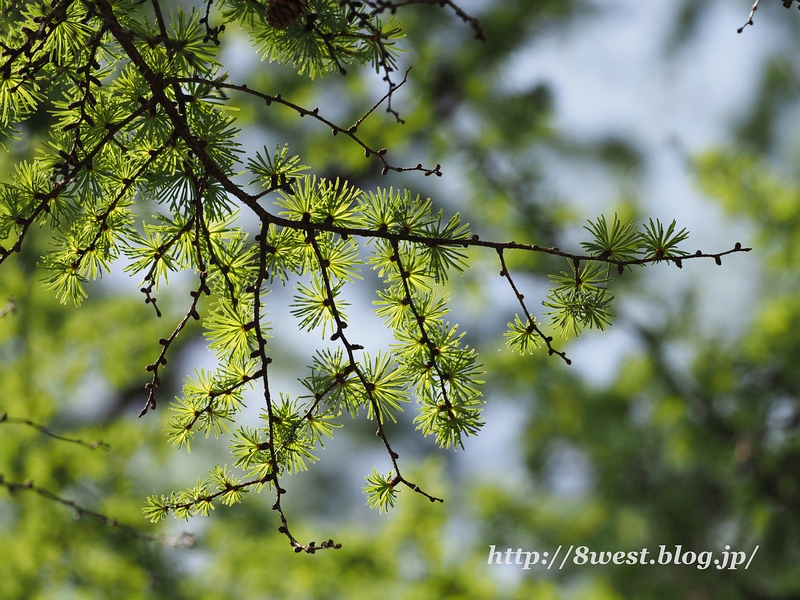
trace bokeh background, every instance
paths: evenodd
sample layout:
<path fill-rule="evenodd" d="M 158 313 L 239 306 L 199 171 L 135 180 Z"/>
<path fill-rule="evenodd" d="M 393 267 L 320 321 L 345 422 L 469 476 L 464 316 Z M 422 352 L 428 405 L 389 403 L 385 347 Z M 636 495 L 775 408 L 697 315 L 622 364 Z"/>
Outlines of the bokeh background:
<path fill-rule="evenodd" d="M 251 494 L 238 507 L 218 507 L 209 518 L 151 526 L 142 517 L 143 497 L 189 486 L 216 464 L 229 462 L 225 440 L 197 440 L 190 455 L 170 447 L 163 433 L 169 400 L 195 368 L 214 366 L 199 328 L 185 332 L 169 363 L 158 411 L 138 420 L 148 364 L 185 309 L 190 275 L 173 277 L 158 301 L 166 316 L 156 319 L 122 268 L 93 285 L 83 307 L 61 306 L 42 286 L 36 259 L 49 244 L 44 230 L 0 270 L 0 306 L 13 297 L 15 310 L 0 317 L 0 413 L 35 420 L 65 434 L 109 442 L 108 453 L 61 442 L 21 425 L 0 422 L 0 472 L 8 481 L 29 481 L 147 532 L 196 535 L 195 545 L 177 547 L 134 539 L 30 492 L 0 493 L 0 599 L 89 599 L 456 598 L 772 600 L 800 598 L 800 335 L 800 170 L 795 159 L 800 148 L 800 14 L 775 0 L 762 0 L 754 25 L 737 35 L 751 8 L 747 0 L 466 0 L 459 5 L 482 21 L 488 42 L 476 42 L 469 27 L 439 6 L 411 5 L 400 10 L 409 80 L 393 100 L 406 124 L 378 111 L 358 130 L 375 147 L 386 146 L 397 164 L 441 163 L 444 178 L 425 178 L 419 173 L 385 176 L 353 144 L 281 107 L 266 108 L 235 97 L 246 155 L 287 142 L 319 175 L 348 178 L 363 189 L 394 185 L 428 196 L 448 214 L 459 211 L 481 237 L 579 249 L 587 219 L 618 214 L 623 221 L 656 217 L 692 231 L 684 250 L 722 251 L 739 242 L 755 249 L 723 260 L 646 268 L 616 279 L 616 318 L 610 330 L 562 343 L 574 366 L 544 354 L 520 358 L 506 349 L 502 334 L 517 308 L 491 252 L 471 251 L 472 268 L 448 285 L 454 315 L 485 364 L 486 428 L 461 451 L 443 451 L 413 430 L 411 407 L 391 431 L 405 469 L 429 491 L 447 499 L 441 506 L 405 490 L 398 508 L 382 516 L 366 508 L 360 486 L 372 467 L 390 468 L 370 424 L 346 420 L 310 472 L 288 478 L 285 505 L 298 537 L 341 541 L 343 549 L 297 556 L 278 532 L 270 494 Z M 343 125 L 353 122 L 385 92 L 379 75 L 362 71 L 311 82 L 283 66 L 261 62 L 243 33 L 229 27 L 219 54 L 234 80 L 312 107 Z M 596 551 L 674 550 L 675 544 L 693 552 L 760 549 L 748 570 L 721 570 L 683 565 L 569 565 L 562 570 L 487 564 L 488 546 L 552 553 L 559 545 L 585 545 Z M 275 289 L 267 299 L 273 323 L 274 388 L 296 395 L 313 350 L 326 342 L 297 332 L 288 308 L 292 290 Z M 368 271 L 351 308 L 352 338 L 375 349 L 392 342 L 371 312 L 375 278 Z M 515 255 L 509 263 L 526 299 L 545 298 L 549 274 L 565 267 L 549 257 Z M 5 173 L 45 139 L 53 119 L 42 109 L 1 162 Z M 254 422 L 259 412 L 255 394 L 240 423 Z"/>

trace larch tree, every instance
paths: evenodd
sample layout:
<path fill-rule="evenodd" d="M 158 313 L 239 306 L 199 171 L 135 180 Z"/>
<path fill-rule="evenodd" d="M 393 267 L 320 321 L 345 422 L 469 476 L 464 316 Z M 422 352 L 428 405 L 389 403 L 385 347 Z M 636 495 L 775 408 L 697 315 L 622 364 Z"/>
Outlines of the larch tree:
<path fill-rule="evenodd" d="M 48 114 L 52 124 L 31 158 L 16 161 L 0 187 L 0 277 L 26 252 L 35 252 L 46 274 L 43 284 L 53 302 L 82 304 L 92 281 L 109 272 L 118 260 L 139 280 L 138 289 L 153 314 L 130 313 L 161 346 L 147 365 L 124 363 L 116 368 L 149 372 L 139 417 L 147 420 L 155 410 L 170 410 L 167 440 L 187 452 L 196 435 L 213 436 L 229 446 L 231 464 L 213 465 L 190 489 L 148 496 L 143 512 L 151 520 L 209 515 L 216 506 L 240 503 L 249 491 L 272 493 L 277 527 L 297 552 L 340 546 L 334 541 L 303 541 L 291 533 L 282 478 L 309 469 L 328 438 L 351 417 L 369 420 L 387 457 L 367 475 L 364 490 L 369 505 L 384 512 L 394 507 L 403 488 L 439 503 L 443 501 L 410 478 L 392 442 L 392 425 L 406 404 L 415 402 L 415 427 L 444 449 L 459 449 L 482 428 L 481 361 L 458 327 L 449 321 L 448 281 L 466 270 L 475 251 L 487 255 L 520 308 L 504 332 L 510 349 L 525 355 L 541 351 L 570 364 L 560 340 L 611 324 L 614 282 L 640 267 L 681 268 L 689 261 L 711 260 L 720 266 L 724 257 L 750 250 L 737 243 L 722 251 L 687 251 L 688 230 L 648 217 L 640 225 L 612 214 L 589 219 L 580 248 L 560 248 L 537 239 L 485 240 L 481 222 L 470 228 L 458 213 L 446 214 L 438 201 L 414 193 L 415 176 L 448 177 L 438 162 L 401 164 L 370 123 L 384 116 L 403 128 L 402 88 L 415 77 L 433 77 L 405 66 L 403 16 L 415 3 L 454 15 L 473 36 L 476 53 L 488 35 L 480 21 L 449 0 L 426 1 L 346 0 L 212 0 L 166 11 L 157 0 L 65 0 L 22 2 L 0 1 L 0 133 L 9 147 L 28 134 L 27 123 Z M 327 143 L 331 153 L 360 151 L 362 162 L 409 181 L 401 187 L 359 188 L 345 171 L 333 177 L 293 150 L 303 142 L 292 137 L 247 156 L 238 143 L 237 101 L 297 116 L 332 134 Z M 248 33 L 251 53 L 313 81 L 352 77 L 361 70 L 374 70 L 383 86 L 380 99 L 351 121 L 339 121 L 335 97 L 314 106 L 282 90 L 279 79 L 259 87 L 232 80 L 218 50 L 222 40 L 236 27 Z M 299 376 L 306 393 L 294 397 L 270 385 L 270 375 L 282 360 L 270 353 L 269 292 L 277 286 L 294 287 L 290 308 L 299 329 L 318 331 L 323 341 L 307 355 L 308 368 Z M 213 371 L 198 369 L 171 405 L 159 393 L 168 359 L 193 321 L 199 321 L 219 366 Z M 350 335 L 347 297 L 368 269 L 383 282 L 374 292 L 375 312 L 396 340 L 388 350 L 370 348 L 370 341 Z M 561 261 L 545 297 L 531 299 L 514 275 L 514 267 L 542 256 Z M 33 482 L 3 476 L 2 485 L 10 490 L 34 492 L 135 535 L 147 535 Z M 194 280 L 180 318 L 165 324 L 158 295 L 176 272 L 188 272 Z M 246 389 L 259 389 L 262 416 L 257 427 L 236 424 Z M 60 434 L 26 415 L 2 412 L 3 423 L 27 425 L 63 442 L 103 447 Z M 0 311 L 6 324 L 13 320 L 13 298 Z M 28 249 L 40 228 L 48 246 Z M 532 305 L 542 302 L 546 320 L 537 320 Z"/>

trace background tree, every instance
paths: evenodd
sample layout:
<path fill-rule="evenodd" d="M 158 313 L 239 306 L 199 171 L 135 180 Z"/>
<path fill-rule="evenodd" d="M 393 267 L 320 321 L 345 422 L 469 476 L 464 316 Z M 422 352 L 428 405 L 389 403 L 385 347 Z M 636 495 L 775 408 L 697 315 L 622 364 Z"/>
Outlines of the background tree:
<path fill-rule="evenodd" d="M 392 544 L 398 544 L 394 547 L 400 548 L 399 556 L 395 554 L 394 562 L 388 557 L 384 560 L 373 560 L 376 556 L 373 545 L 367 545 L 363 546 L 364 550 L 360 553 L 358 548 L 354 548 L 354 552 L 347 550 L 347 544 L 341 552 L 348 558 L 342 560 L 351 560 L 353 565 L 363 564 L 368 557 L 373 559 L 370 565 L 369 560 L 364 568 L 364 573 L 369 573 L 373 582 L 377 580 L 375 575 L 381 573 L 384 569 L 382 579 L 387 580 L 387 589 L 391 589 L 398 590 L 394 593 L 400 594 L 400 589 L 405 590 L 410 590 L 408 583 L 390 583 L 391 577 L 394 573 L 393 568 L 399 568 L 400 565 L 406 565 L 410 562 L 413 563 L 414 552 L 422 552 L 424 557 L 423 563 L 427 565 L 436 573 L 437 564 L 441 565 L 440 570 L 441 576 L 438 578 L 434 577 L 430 577 L 420 584 L 432 594 L 439 593 L 439 597 L 456 594 L 457 586 L 462 585 L 467 590 L 473 591 L 463 593 L 472 595 L 477 595 L 482 585 L 487 585 L 474 581 L 465 581 L 454 576 L 456 572 L 447 565 L 448 561 L 453 559 L 447 557 L 447 553 L 438 545 L 436 541 L 423 535 L 432 531 L 436 531 L 435 527 L 431 527 L 430 524 L 421 519 L 420 515 L 431 514 L 429 518 L 442 519 L 443 513 L 427 513 L 422 511 L 431 511 L 431 506 L 425 501 L 421 511 L 409 509 L 400 509 L 403 510 L 409 510 L 415 518 L 411 518 L 409 522 L 416 526 L 399 530 L 405 532 L 406 536 L 400 534 L 397 530 L 386 532 L 386 537 L 378 542 L 379 546 L 387 549 L 392 548 Z M 218 560 L 214 562 L 223 574 L 227 565 L 244 564 L 241 562 L 237 563 L 235 559 L 237 556 L 244 561 L 248 546 L 247 541 L 252 533 L 257 531 L 257 528 L 253 527 L 253 523 L 259 522 L 264 522 L 266 528 L 271 529 L 275 524 L 270 525 L 268 520 L 261 519 L 260 521 L 251 514 L 239 513 L 239 517 L 231 517 L 235 519 L 240 518 L 244 520 L 240 521 L 245 525 L 248 530 L 244 531 L 238 530 L 224 517 L 226 519 L 224 527 L 218 531 L 223 534 L 222 539 L 217 537 L 223 544 L 225 539 L 229 540 L 226 554 L 218 557 Z M 494 165 L 485 160 L 486 154 L 483 150 L 481 144 L 476 141 L 474 143 L 474 153 L 470 160 L 475 160 L 476 164 L 481 168 L 471 169 L 471 176 L 475 183 L 474 189 L 480 191 L 481 181 L 484 189 L 492 189 L 497 196 L 495 199 L 502 199 L 503 194 L 513 194 L 515 189 L 519 191 L 520 187 L 527 184 L 524 180 L 517 182 L 510 176 L 506 177 L 504 173 L 500 186 L 496 185 L 497 181 L 493 181 L 491 177 L 494 174 L 496 179 L 496 170 Z M 321 568 L 315 572 L 320 576 L 317 580 L 321 583 L 314 584 L 315 579 L 311 571 L 308 571 L 308 576 L 312 578 L 298 576 L 296 577 L 286 577 L 280 576 L 278 581 L 273 582 L 271 589 L 276 590 L 276 595 L 281 595 L 280 590 L 282 589 L 287 590 L 292 587 L 296 590 L 303 590 L 304 585 L 307 589 L 305 593 L 316 596 L 316 595 L 323 596 L 325 593 L 322 588 L 332 585 L 329 582 L 325 583 L 324 575 L 327 571 Z M 519 135 L 520 128 L 516 125 L 520 122 L 513 119 L 504 122 L 508 112 L 494 110 L 495 111 L 487 111 L 489 124 L 508 131 L 509 146 L 505 149 L 509 156 L 513 156 L 520 157 L 523 153 L 516 151 L 511 142 L 515 139 L 511 132 L 513 130 Z M 138 583 L 134 581 L 123 583 L 131 590 L 130 594 L 136 594 L 137 585 L 140 586 L 151 585 L 151 590 L 149 593 L 158 593 L 156 590 L 162 589 L 164 594 L 168 595 L 178 593 L 173 590 L 169 589 L 169 583 L 158 581 L 158 578 L 154 576 L 149 582 L 142 578 Z M 136 579 L 136 573 L 150 573 L 154 575 L 155 571 L 150 571 L 149 566 L 143 558 L 137 556 L 134 560 L 138 560 L 140 565 L 143 565 L 144 569 L 131 568 L 130 557 L 124 556 L 125 552 L 121 552 L 123 556 L 119 557 L 119 562 L 125 564 L 126 568 L 119 568 L 115 570 L 121 573 L 124 571 L 127 577 L 132 579 Z M 78 588 L 84 585 L 90 587 L 96 584 L 91 576 L 85 575 L 81 577 L 81 569 L 79 565 L 70 565 L 69 572 L 76 574 L 72 585 Z M 552 440 L 563 442 L 563 432 L 557 426 L 553 430 L 553 436 L 541 435 L 536 438 L 541 441 L 541 447 L 546 448 L 547 444 Z M 580 405 L 575 403 L 572 397 L 568 403 L 565 398 L 561 397 L 563 406 L 559 407 L 562 411 L 568 407 L 572 408 L 569 412 L 577 416 L 585 409 Z M 258 582 L 258 578 L 265 576 L 260 573 L 252 578 L 252 593 L 255 594 L 263 593 L 263 586 L 267 585 L 266 581 L 262 579 Z M 451 91 L 450 93 L 456 96 L 451 102 L 450 110 L 459 113 L 455 109 L 465 104 L 469 105 L 469 100 L 465 101 L 463 97 L 459 97 Z M 326 563 L 314 563 L 318 565 L 325 564 L 330 564 L 331 572 L 340 572 L 341 567 L 333 562 L 339 560 L 334 554 L 331 558 L 324 558 L 323 561 L 329 561 Z M 20 437 L 40 435 L 32 429 L 19 426 L 17 427 Z M 531 143 L 540 144 L 548 140 L 542 140 L 541 137 L 534 136 L 532 140 L 520 140 L 521 147 L 530 147 Z M 465 564 L 469 565 L 471 560 L 477 560 L 479 556 L 483 556 L 485 545 L 476 545 L 476 555 L 468 558 Z M 110 485 L 115 477 L 120 475 L 119 469 L 113 469 L 106 472 L 107 481 L 105 485 Z M 71 366 L 65 371 L 75 379 L 80 371 L 79 366 Z M 38 484 L 43 480 L 30 470 L 22 472 L 22 477 L 33 477 Z M 544 594 L 547 589 L 554 590 L 557 588 L 552 584 L 537 584 L 540 592 Z M 524 29 L 524 19 L 519 19 L 518 15 L 505 17 L 510 22 L 521 23 L 520 28 Z M 80 458 L 76 458 L 76 462 L 69 468 L 74 469 L 84 469 L 84 464 L 77 462 L 83 460 L 83 456 L 81 453 Z M 560 268 L 560 264 L 553 268 L 553 265 L 543 265 L 543 273 L 551 272 Z M 616 413 L 617 417 L 615 421 L 613 418 L 615 413 L 610 410 L 608 419 L 612 419 L 612 425 L 619 425 L 619 413 Z M 465 73 L 475 72 L 474 64 L 464 64 L 463 67 Z M 121 345 L 129 352 L 134 353 L 137 351 L 135 347 L 131 348 L 127 341 L 123 341 Z M 120 327 L 119 320 L 114 318 L 114 312 L 109 312 L 109 323 L 113 323 Z M 596 582 L 592 584 L 595 591 L 603 588 L 603 579 L 606 577 L 601 577 L 599 583 Z M 433 60 L 441 60 L 446 63 L 445 57 L 438 53 L 432 52 L 432 56 Z M 539 226 L 547 233 L 546 219 L 542 218 L 537 221 Z M 430 110 L 430 106 L 436 104 L 426 105 L 422 102 L 420 110 L 423 114 Z M 42 365 L 46 365 L 45 359 L 40 357 L 38 360 L 33 361 L 29 364 Z M 40 457 L 38 460 L 42 465 L 56 464 L 51 461 Z M 601 532 L 597 534 L 599 538 L 611 543 L 612 538 L 605 536 Z M 588 539 L 588 535 L 584 529 L 582 536 L 579 530 L 577 537 L 582 540 Z M 441 117 L 447 116 L 446 111 L 439 115 L 437 123 L 448 122 Z M 271 561 L 278 561 L 283 560 L 272 553 L 268 552 Z M 39 573 L 38 568 L 41 564 L 40 559 L 35 562 L 36 566 L 31 571 Z M 523 207 L 520 211 L 522 214 L 531 215 L 532 211 Z M 312 489 L 321 490 L 319 481 L 314 481 Z M 220 577 L 219 581 L 225 581 L 226 585 L 230 585 L 231 578 Z M 49 415 L 42 413 L 42 421 L 51 422 Z M 545 362 L 541 369 L 553 369 L 552 365 Z M 542 535 L 540 526 L 533 524 L 537 527 L 533 530 L 540 536 Z M 75 474 L 65 478 L 67 481 L 74 482 L 76 478 Z M 101 313 L 95 312 L 86 319 L 89 321 L 97 321 L 91 317 Z M 53 388 L 59 391 L 63 391 L 67 386 L 62 384 L 61 386 Z M 497 209 L 497 205 L 495 205 L 495 210 L 488 214 L 496 214 L 504 212 Z M 581 443 L 585 443 L 592 436 L 585 436 L 581 438 Z M 165 304 L 163 300 L 159 300 L 160 306 L 166 313 Z M 543 91 L 538 93 L 540 99 L 546 99 L 546 95 Z M 20 577 L 12 578 L 12 581 L 25 583 Z M 125 381 L 124 376 L 120 375 L 120 385 L 123 386 Z M 247 582 L 241 583 L 243 591 L 247 591 Z M 21 280 L 26 283 L 30 282 L 31 277 L 26 278 L 22 277 Z M 509 208 L 503 210 L 515 210 L 512 203 L 508 203 Z M 584 513 L 583 508 L 578 504 L 575 509 Z M 61 540 L 61 544 L 57 544 L 57 547 L 62 548 L 67 545 Z M 259 536 L 256 543 L 263 543 L 263 536 Z M 501 510 L 499 514 L 513 514 L 506 510 Z M 510 25 L 508 29 L 502 29 L 502 31 L 514 32 Z M 469 148 L 469 144 L 465 144 L 462 139 L 461 148 L 465 147 Z M 54 533 L 48 530 L 41 535 L 45 536 Z M 113 585 L 120 586 L 124 584 L 119 581 L 115 581 Z M 562 534 L 570 529 L 565 527 L 559 531 Z M 525 362 L 526 368 L 530 370 L 531 362 Z M 85 451 L 87 450 L 76 446 L 75 451 Z M 610 571 L 602 575 L 612 576 L 615 574 Z M 198 592 L 183 591 L 191 596 Z M 491 26 L 487 26 L 484 18 L 484 26 L 488 32 Z M 125 314 L 126 309 L 120 309 L 118 314 Z M 414 129 L 409 127 L 404 129 L 406 131 L 410 130 L 413 135 Z M 499 228 L 501 225 L 500 219 L 494 225 Z M 125 449 L 117 449 L 115 444 L 114 452 L 120 452 Z M 343 578 L 341 584 L 344 585 L 347 583 L 347 578 Z M 114 573 L 114 569 L 109 566 L 108 573 Z M 481 165 L 479 160 L 482 156 L 485 164 Z M 250 560 L 257 555 L 250 552 Z M 26 494 L 23 490 L 19 490 L 18 495 Z M 456 75 L 455 79 L 461 82 L 462 78 Z M 499 164 L 503 164 L 502 155 L 499 158 Z M 516 368 L 513 372 L 515 373 L 519 372 L 519 364 Z M 524 590 L 529 584 L 523 584 L 521 590 Z M 487 591 L 487 597 L 491 597 L 492 591 Z M 97 474 L 96 479 L 102 480 L 102 476 Z M 135 335 L 137 331 L 133 330 L 129 335 Z M 42 348 L 46 348 L 53 347 L 42 344 Z M 40 415 L 29 415 L 33 418 L 38 418 Z M 168 483 L 164 480 L 164 487 L 169 487 Z M 60 444 L 55 451 L 61 452 Z M 525 106 L 524 98 L 519 104 Z M 124 558 L 128 558 L 130 562 L 124 563 Z M 96 363 L 89 368 L 98 368 Z M 114 516 L 123 516 L 117 511 Z M 110 368 L 119 369 L 118 364 Z M 120 496 L 115 494 L 115 497 L 119 502 Z M 504 506 L 499 503 L 500 508 L 505 508 L 509 505 Z M 132 377 L 131 373 L 126 371 L 127 376 Z M 601 517 L 598 521 L 607 523 Z M 215 539 L 210 533 L 208 539 Z M 157 552 L 157 550 L 148 550 L 145 552 Z M 63 559 L 59 556 L 58 562 L 63 562 Z M 36 256 L 38 252 L 32 252 L 32 256 Z M 285 573 L 285 570 L 279 570 L 278 573 Z M 492 495 L 492 491 L 488 490 L 490 498 Z M 527 114 L 527 111 L 523 110 L 521 114 Z M 10 424 L 5 430 L 11 430 Z M 18 455 L 18 451 L 14 451 L 14 456 Z M 649 574 L 640 574 L 645 578 Z M 496 116 L 499 111 L 503 116 Z M 22 309 L 13 315 L 15 316 L 20 313 Z M 556 419 L 553 421 L 557 424 L 560 422 Z M 496 119 L 500 123 L 492 123 Z M 573 426 L 565 422 L 571 429 Z M 93 440 L 95 436 L 81 436 L 84 437 L 92 437 Z M 573 515 L 566 515 L 565 519 L 570 517 Z M 467 280 L 466 283 L 468 286 L 471 282 Z M 188 483 L 191 483 L 192 476 L 190 477 Z M 357 574 L 357 568 L 352 571 Z M 92 544 L 86 543 L 87 548 Z M 47 314 L 43 310 L 40 314 Z M 419 476 L 425 478 L 424 473 Z M 117 576 L 121 579 L 125 579 L 125 577 Z M 23 597 L 27 590 L 23 590 Z M 483 119 L 477 122 L 484 123 Z M 110 555 L 116 558 L 117 554 Z M 290 555 L 287 560 L 293 559 Z M 528 181 L 527 186 L 533 182 Z M 51 510 L 49 509 L 41 508 L 41 510 Z M 30 583 L 27 585 L 35 585 L 35 583 Z M 519 269 L 519 264 L 514 266 Z M 563 394 L 564 387 L 560 390 Z M 220 589 L 215 591 L 220 594 Z M 488 365 L 493 368 L 496 365 Z M 559 377 L 565 377 L 561 373 Z M 31 453 L 33 457 L 37 453 Z M 98 462 L 102 462 L 102 456 Z M 236 515 L 233 511 L 230 515 Z M 468 566 L 466 570 L 471 572 Z M 41 345 L 35 344 L 36 348 Z M 85 472 L 80 475 L 86 476 Z M 103 434 L 104 439 L 108 437 Z M 277 566 L 274 562 L 270 564 Z M 26 371 L 29 374 L 33 371 Z M 426 479 L 419 479 L 420 482 Z M 409 121 L 411 117 L 406 117 Z M 388 143 L 386 147 L 391 147 Z M 473 285 L 475 280 L 471 280 Z M 22 294 L 18 294 L 19 299 Z M 80 325 L 75 325 L 75 327 L 80 327 Z M 146 342 L 142 337 L 142 342 Z M 570 382 L 569 377 L 566 382 Z M 11 409 L 8 414 L 12 414 Z M 638 444 L 634 446 L 638 449 Z M 10 480 L 10 475 L 6 477 Z M 127 522 L 132 522 L 129 518 Z M 439 557 L 435 556 L 439 552 Z M 180 373 L 178 377 L 184 374 Z M 140 457 L 139 460 L 145 460 Z M 291 563 L 293 566 L 297 563 Z M 551 377 L 549 380 L 554 381 Z M 659 540 L 654 537 L 655 541 Z M 101 571 L 105 572 L 106 568 Z M 521 594 L 526 592 L 520 591 Z M 17 303 L 21 306 L 21 302 Z M 153 339 L 157 339 L 158 335 Z M 67 552 L 66 556 L 70 556 Z M 254 567 L 259 566 L 254 564 Z M 609 431 L 613 429 L 612 426 Z M 249 562 L 245 560 L 244 563 Z"/>

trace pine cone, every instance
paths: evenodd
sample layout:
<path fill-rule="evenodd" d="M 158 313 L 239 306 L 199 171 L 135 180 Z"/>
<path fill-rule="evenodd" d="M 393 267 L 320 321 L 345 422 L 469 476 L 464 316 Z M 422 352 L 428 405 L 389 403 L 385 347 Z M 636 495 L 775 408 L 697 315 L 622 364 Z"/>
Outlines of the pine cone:
<path fill-rule="evenodd" d="M 301 16 L 305 14 L 307 7 L 307 0 L 271 0 L 268 6 L 266 13 L 267 21 L 270 26 L 276 29 L 283 29 L 288 27 L 295 23 Z"/>

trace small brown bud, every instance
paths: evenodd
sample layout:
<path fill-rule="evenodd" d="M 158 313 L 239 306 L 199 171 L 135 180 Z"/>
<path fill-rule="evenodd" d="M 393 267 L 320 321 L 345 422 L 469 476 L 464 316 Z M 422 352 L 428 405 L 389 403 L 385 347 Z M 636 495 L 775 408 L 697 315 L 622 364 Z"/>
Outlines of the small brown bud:
<path fill-rule="evenodd" d="M 271 0 L 268 5 L 266 13 L 267 21 L 270 26 L 276 29 L 284 29 L 291 26 L 301 17 L 306 13 L 307 7 L 307 0 Z"/>

